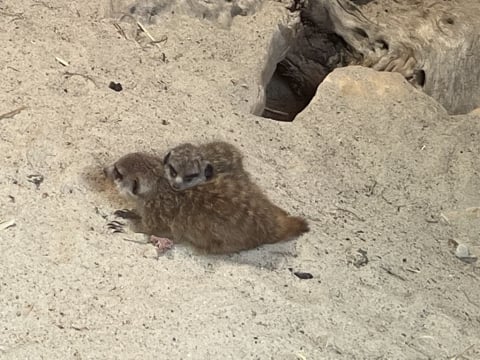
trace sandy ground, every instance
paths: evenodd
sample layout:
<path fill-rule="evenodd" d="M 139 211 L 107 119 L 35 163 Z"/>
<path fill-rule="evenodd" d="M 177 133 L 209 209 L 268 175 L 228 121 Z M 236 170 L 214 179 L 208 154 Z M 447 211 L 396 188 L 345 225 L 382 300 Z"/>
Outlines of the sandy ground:
<path fill-rule="evenodd" d="M 480 358 L 480 272 L 475 263 L 469 265 L 455 257 L 452 240 L 466 244 L 474 253 L 479 251 L 480 199 L 480 117 L 475 114 L 451 117 L 429 97 L 413 89 L 398 75 L 357 68 L 336 69 L 322 84 L 311 104 L 293 123 L 279 123 L 250 114 L 261 101 L 262 77 L 277 24 L 287 20 L 283 4 L 268 1 L 253 15 L 235 17 L 229 29 L 186 14 L 168 13 L 148 29 L 156 39 L 169 38 L 158 45 L 149 45 L 143 33 L 136 42 L 121 35 L 106 14 L 104 5 L 92 0 L 81 2 L 58 1 L 0 1 L 0 115 L 27 106 L 16 115 L 0 118 L 0 221 L 15 220 L 15 226 L 0 229 L 0 358 L 5 359 L 415 359 Z M 99 174 L 100 167 L 126 153 L 139 150 L 160 152 L 182 141 L 225 139 L 242 148 L 248 170 L 274 201 L 292 213 L 308 217 L 312 231 L 296 241 L 229 256 L 200 256 L 185 245 L 156 260 L 154 247 L 140 244 L 144 237 L 137 234 L 112 234 L 105 225 L 122 205 Z M 314 278 L 303 281 L 292 274 L 296 271 L 310 272 Z M 116 92 L 108 88 L 109 81 L 121 82 L 124 91 Z M 120 23 L 128 38 L 133 28 L 127 23 Z M 65 67 L 55 57 L 69 63 Z"/>

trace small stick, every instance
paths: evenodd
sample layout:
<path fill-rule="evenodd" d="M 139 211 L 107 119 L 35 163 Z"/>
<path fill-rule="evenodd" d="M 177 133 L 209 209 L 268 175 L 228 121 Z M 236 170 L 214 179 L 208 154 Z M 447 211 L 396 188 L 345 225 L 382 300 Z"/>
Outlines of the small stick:
<path fill-rule="evenodd" d="M 403 281 L 406 281 L 406 279 L 400 275 L 397 274 L 393 272 L 393 271 L 382 265 L 380 265 L 380 268 L 385 271 L 389 274 Z"/>
<path fill-rule="evenodd" d="M 169 39 L 164 36 L 161 41 L 157 41 L 148 31 L 137 19 L 136 22 L 139 28 L 144 32 L 154 45 L 156 45 L 161 51 L 162 49 L 159 43 L 163 41 L 164 38 L 166 42 L 167 39 Z M 165 62 L 166 62 L 166 57 L 164 53 L 162 51 L 162 61 Z"/>
<path fill-rule="evenodd" d="M 360 216 L 353 211 L 345 208 L 336 207 L 337 210 L 343 211 L 349 213 L 353 215 L 359 220 L 363 222 L 364 221 L 366 220 Z"/>
<path fill-rule="evenodd" d="M 474 344 L 472 344 L 463 351 L 460 354 L 456 355 L 449 360 L 455 360 L 463 358 L 465 358 L 464 355 L 467 352 L 476 345 Z"/>
<path fill-rule="evenodd" d="M 168 38 L 167 36 L 163 36 L 161 40 L 157 41 L 150 33 L 142 23 L 141 23 L 132 16 L 128 14 L 125 14 L 121 16 L 120 20 L 121 22 L 123 18 L 127 17 L 133 19 L 137 25 L 140 30 L 144 32 L 154 45 L 155 45 L 161 50 L 162 50 L 160 45 L 159 43 L 167 40 Z M 164 62 L 166 61 L 166 57 L 164 53 L 162 53 L 162 61 Z"/>
<path fill-rule="evenodd" d="M 26 106 L 22 106 L 14 110 L 0 115 L 0 119 L 11 118 L 18 114 L 22 111 L 28 107 Z"/>
<path fill-rule="evenodd" d="M 369 196 L 373 195 L 376 185 L 378 184 L 376 180 L 375 179 L 369 190 L 368 194 Z"/>
<path fill-rule="evenodd" d="M 0 230 L 4 230 L 10 227 L 15 226 L 15 220 L 11 220 L 7 221 L 0 223 Z"/>
<path fill-rule="evenodd" d="M 66 76 L 70 76 L 68 77 L 75 76 L 79 76 L 89 80 L 97 87 L 98 87 L 98 85 L 94 79 L 91 76 L 82 74 L 81 73 L 69 72 L 68 71 L 63 74 Z"/>
<path fill-rule="evenodd" d="M 114 26 L 117 30 L 120 35 L 126 40 L 127 40 L 127 37 L 124 31 L 118 23 L 115 23 L 113 24 Z"/>
<path fill-rule="evenodd" d="M 155 39 L 143 25 L 137 20 L 136 21 L 136 22 L 138 26 L 150 39 L 153 43 L 157 44 L 158 47 L 160 48 L 160 47 L 156 41 Z"/>
<path fill-rule="evenodd" d="M 168 40 L 168 36 L 167 35 L 163 35 L 161 39 L 160 40 L 152 41 L 151 43 L 155 44 L 165 42 Z"/>
<path fill-rule="evenodd" d="M 55 58 L 58 62 L 64 66 L 68 66 L 69 64 L 68 62 L 58 57 L 55 57 Z"/>
<path fill-rule="evenodd" d="M 440 212 L 440 217 L 448 224 L 450 224 L 450 222 L 448 218 L 445 214 L 441 213 Z"/>
<path fill-rule="evenodd" d="M 4 11 L 0 11 L 0 15 L 8 16 L 12 17 L 16 17 L 19 18 L 23 16 L 23 13 L 9 13 Z"/>
<path fill-rule="evenodd" d="M 43 1 L 38 1 L 31 5 L 32 6 L 38 6 L 40 5 L 45 7 L 51 10 L 57 9 L 60 7 L 54 7 L 49 5 Z"/>
<path fill-rule="evenodd" d="M 152 243 L 149 241 L 145 241 L 135 240 L 126 238 L 122 239 L 127 242 L 131 242 L 143 245 L 147 245 Z"/>

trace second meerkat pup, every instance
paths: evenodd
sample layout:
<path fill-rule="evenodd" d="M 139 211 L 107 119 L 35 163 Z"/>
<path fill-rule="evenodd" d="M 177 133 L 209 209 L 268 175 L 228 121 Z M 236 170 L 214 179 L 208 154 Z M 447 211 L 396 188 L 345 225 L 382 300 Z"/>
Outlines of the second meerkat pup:
<path fill-rule="evenodd" d="M 207 253 L 220 254 L 231 253 L 254 248 L 263 244 L 270 244 L 295 238 L 310 230 L 308 224 L 303 218 L 291 216 L 285 211 L 272 203 L 262 191 L 246 176 L 230 176 L 226 174 L 214 177 L 210 180 L 197 186 L 180 191 L 173 190 L 168 181 L 163 175 L 163 159 L 144 153 L 132 153 L 124 156 L 114 163 L 104 169 L 105 175 L 114 182 L 121 195 L 136 202 L 136 211 L 128 214 L 135 231 L 158 237 L 166 237 L 176 242 L 188 242 Z"/>
<path fill-rule="evenodd" d="M 231 176 L 250 176 L 244 171 L 243 164 L 243 154 L 233 145 L 223 141 L 214 141 L 196 146 L 190 143 L 183 143 L 169 150 L 165 156 L 163 161 L 164 165 L 165 175 L 173 189 L 180 191 L 193 187 L 206 182 L 220 174 L 228 174 Z"/>

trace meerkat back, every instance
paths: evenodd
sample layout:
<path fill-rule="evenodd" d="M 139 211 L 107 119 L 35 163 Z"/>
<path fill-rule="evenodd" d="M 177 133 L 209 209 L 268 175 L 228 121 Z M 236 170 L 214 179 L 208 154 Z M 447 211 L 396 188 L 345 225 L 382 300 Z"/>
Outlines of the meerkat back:
<path fill-rule="evenodd" d="M 221 174 L 209 182 L 184 191 L 185 199 L 179 209 L 178 218 L 183 220 L 176 223 L 173 229 L 174 233 L 181 235 L 188 241 L 197 247 L 209 253 L 230 253 L 254 248 L 263 244 L 273 243 L 290 240 L 308 231 L 309 227 L 304 219 L 291 216 L 285 211 L 272 203 L 260 189 L 247 178 L 240 178 L 226 174 Z"/>
<path fill-rule="evenodd" d="M 213 175 L 223 174 L 227 173 L 234 174 L 241 174 L 245 173 L 243 162 L 243 155 L 239 149 L 232 144 L 222 141 L 215 141 L 198 145 L 199 151 L 203 158 L 212 164 L 213 170 Z"/>

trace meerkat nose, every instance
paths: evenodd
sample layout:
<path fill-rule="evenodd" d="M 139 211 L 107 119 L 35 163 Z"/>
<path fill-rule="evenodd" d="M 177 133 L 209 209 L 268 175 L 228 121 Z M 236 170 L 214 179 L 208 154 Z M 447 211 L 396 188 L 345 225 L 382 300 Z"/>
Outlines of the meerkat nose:
<path fill-rule="evenodd" d="M 108 165 L 110 166 L 106 166 L 103 168 L 103 172 L 105 176 L 105 177 L 109 178 L 113 178 L 112 175 L 113 170 L 114 166 L 112 165 Z"/>

